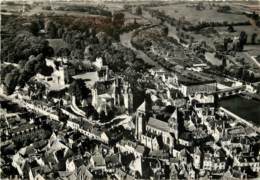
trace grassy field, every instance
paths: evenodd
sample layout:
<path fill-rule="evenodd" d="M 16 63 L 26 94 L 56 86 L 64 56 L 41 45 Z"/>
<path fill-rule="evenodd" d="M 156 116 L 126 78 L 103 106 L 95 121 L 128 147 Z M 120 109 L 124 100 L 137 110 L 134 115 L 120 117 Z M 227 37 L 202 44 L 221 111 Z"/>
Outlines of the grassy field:
<path fill-rule="evenodd" d="M 247 21 L 248 19 L 247 17 L 243 15 L 238 12 L 237 8 L 233 9 L 233 5 L 231 8 L 232 13 L 221 13 L 217 12 L 217 7 L 212 7 L 212 9 L 210 9 L 209 5 L 205 3 L 204 2 L 204 6 L 207 8 L 204 10 L 199 11 L 194 7 L 187 7 L 187 3 L 183 4 L 178 4 L 166 6 L 153 7 L 152 9 L 162 10 L 168 15 L 177 19 L 182 18 L 180 17 L 185 17 L 186 20 L 191 22 L 192 23 L 196 24 L 200 22 L 201 21 L 208 21 L 221 22 L 225 21 L 230 22 L 236 22 Z"/>
<path fill-rule="evenodd" d="M 226 33 L 227 33 L 237 36 L 239 35 L 241 31 L 245 31 L 247 33 L 248 37 L 247 42 L 250 43 L 251 43 L 251 35 L 254 33 L 258 34 L 257 35 L 256 42 L 260 41 L 260 29 L 259 27 L 247 26 L 235 26 L 234 29 L 237 32 L 231 33 L 227 32 L 227 27 L 217 27 L 215 28 L 218 32 L 223 34 Z"/>

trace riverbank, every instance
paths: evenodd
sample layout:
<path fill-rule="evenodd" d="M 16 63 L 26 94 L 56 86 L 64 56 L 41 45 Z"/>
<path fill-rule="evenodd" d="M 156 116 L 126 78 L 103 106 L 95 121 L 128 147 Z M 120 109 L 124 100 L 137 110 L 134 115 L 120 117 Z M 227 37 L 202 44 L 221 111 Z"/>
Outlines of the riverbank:
<path fill-rule="evenodd" d="M 252 98 L 247 98 L 240 96 L 235 96 L 227 98 L 221 100 L 220 102 L 220 106 L 226 109 L 239 117 L 240 117 L 245 120 L 251 122 L 255 125 L 259 127 L 260 127 L 260 101 L 256 100 Z"/>

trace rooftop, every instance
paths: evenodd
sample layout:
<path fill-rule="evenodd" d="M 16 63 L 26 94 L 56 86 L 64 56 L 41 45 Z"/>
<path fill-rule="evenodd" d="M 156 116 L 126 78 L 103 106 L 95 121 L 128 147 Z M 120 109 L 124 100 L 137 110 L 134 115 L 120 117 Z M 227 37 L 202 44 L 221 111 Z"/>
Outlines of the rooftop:
<path fill-rule="evenodd" d="M 155 128 L 162 130 L 162 131 L 169 132 L 170 130 L 167 122 L 162 121 L 154 118 L 150 117 L 147 125 L 152 127 Z"/>
<path fill-rule="evenodd" d="M 71 78 L 76 79 L 81 79 L 88 82 L 85 83 L 92 85 L 90 86 L 93 86 L 99 79 L 98 72 L 96 71 L 92 72 L 87 72 L 83 74 L 76 75 Z"/>

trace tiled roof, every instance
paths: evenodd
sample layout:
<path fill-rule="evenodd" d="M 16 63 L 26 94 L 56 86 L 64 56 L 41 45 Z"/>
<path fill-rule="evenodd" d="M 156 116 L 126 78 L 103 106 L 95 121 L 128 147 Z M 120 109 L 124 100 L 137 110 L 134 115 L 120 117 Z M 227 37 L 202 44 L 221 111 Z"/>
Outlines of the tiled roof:
<path fill-rule="evenodd" d="M 147 125 L 160 130 L 167 132 L 171 131 L 170 130 L 167 122 L 162 121 L 154 118 L 150 117 Z"/>
<path fill-rule="evenodd" d="M 138 152 L 142 154 L 145 152 L 145 147 L 141 145 L 137 145 L 136 150 Z"/>
<path fill-rule="evenodd" d="M 138 108 L 137 110 L 139 111 L 146 112 L 146 102 L 144 101 Z"/>
<path fill-rule="evenodd" d="M 101 154 L 99 153 L 97 153 L 93 156 L 92 156 L 94 163 L 95 161 L 95 166 L 105 166 L 106 164 L 105 160 Z"/>

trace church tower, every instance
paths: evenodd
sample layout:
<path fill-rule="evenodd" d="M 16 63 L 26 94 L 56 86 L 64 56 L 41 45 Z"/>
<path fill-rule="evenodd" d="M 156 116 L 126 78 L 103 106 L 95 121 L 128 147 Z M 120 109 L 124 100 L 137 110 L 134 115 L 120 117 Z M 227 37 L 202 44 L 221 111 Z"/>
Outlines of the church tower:
<path fill-rule="evenodd" d="M 136 113 L 135 126 L 135 135 L 138 140 L 142 139 L 141 138 L 142 133 L 143 135 L 143 131 L 145 127 L 144 128 L 144 124 L 146 113 L 146 102 L 144 101 L 138 108 Z"/>
<path fill-rule="evenodd" d="M 124 98 L 124 105 L 129 115 L 130 114 L 133 112 L 133 96 L 131 88 L 129 83 L 124 83 L 124 88 L 123 86 L 124 90 L 123 96 Z"/>
<path fill-rule="evenodd" d="M 178 139 L 179 132 L 178 131 L 178 109 L 176 108 L 174 112 L 172 114 L 168 121 L 169 126 L 170 128 L 170 132 L 174 134 L 176 139 Z"/>

